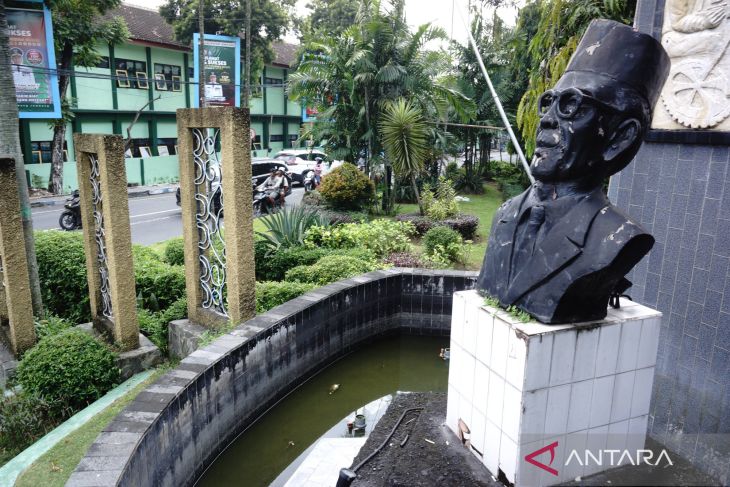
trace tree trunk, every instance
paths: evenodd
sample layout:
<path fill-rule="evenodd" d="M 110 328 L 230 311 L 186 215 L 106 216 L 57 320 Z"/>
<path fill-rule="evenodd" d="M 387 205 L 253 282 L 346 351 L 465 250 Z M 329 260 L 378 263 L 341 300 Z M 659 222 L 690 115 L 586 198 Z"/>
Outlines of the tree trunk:
<path fill-rule="evenodd" d="M 48 191 L 54 194 L 58 194 L 62 192 L 63 184 L 63 148 L 65 140 L 66 126 L 66 121 L 62 118 L 54 125 L 54 129 L 52 143 L 52 158 L 51 171 L 48 186 Z M 60 100 L 64 100 L 70 79 L 69 75 L 65 74 L 71 65 L 73 52 L 73 45 L 66 44 L 61 54 L 61 59 L 59 65 L 62 74 L 59 77 L 59 88 Z"/>
<path fill-rule="evenodd" d="M 424 217 L 425 214 L 421 198 L 419 193 L 416 179 L 415 175 L 411 172 L 411 179 L 412 189 L 413 189 L 416 200 L 419 207 L 420 215 Z"/>
<path fill-rule="evenodd" d="M 0 121 L 0 154 L 6 154 L 14 158 L 21 209 L 21 216 L 24 234 L 24 240 L 31 290 L 32 303 L 34 315 L 39 316 L 43 315 L 43 308 L 38 274 L 38 270 L 33 237 L 33 229 L 23 157 L 19 136 L 19 124 L 18 111 L 13 78 L 10 63 L 7 34 L 8 28 L 5 13 L 4 3 L 0 1 L 0 94 Z"/>

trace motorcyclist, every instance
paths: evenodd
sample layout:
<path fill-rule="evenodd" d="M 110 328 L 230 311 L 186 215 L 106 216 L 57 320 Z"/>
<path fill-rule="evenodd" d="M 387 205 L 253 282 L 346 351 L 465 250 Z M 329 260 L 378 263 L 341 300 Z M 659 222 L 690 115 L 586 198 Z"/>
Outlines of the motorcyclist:
<path fill-rule="evenodd" d="M 323 160 L 320 156 L 315 158 L 316 163 L 314 169 L 314 184 L 315 188 L 319 186 L 321 182 L 322 173 L 324 168 L 323 165 Z"/>
<path fill-rule="evenodd" d="M 284 196 L 286 191 L 287 183 L 282 170 L 274 168 L 271 171 L 270 175 L 261 185 L 257 187 L 257 191 L 264 192 L 266 196 L 271 208 L 273 208 L 278 200 L 281 200 L 283 206 L 284 202 Z"/>

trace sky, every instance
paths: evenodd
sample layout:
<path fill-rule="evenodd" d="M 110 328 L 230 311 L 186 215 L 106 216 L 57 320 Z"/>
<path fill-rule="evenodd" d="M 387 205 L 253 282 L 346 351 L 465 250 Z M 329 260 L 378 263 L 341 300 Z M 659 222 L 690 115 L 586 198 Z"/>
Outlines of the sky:
<path fill-rule="evenodd" d="M 461 43 L 467 43 L 466 31 L 462 18 L 466 18 L 468 0 L 406 0 L 406 18 L 409 24 L 414 27 L 429 22 L 442 27 L 455 40 Z M 498 12 L 504 21 L 509 25 L 514 25 L 518 7 L 501 7 Z M 165 0 L 124 0 L 124 3 L 151 8 L 157 8 L 165 2 Z M 308 11 L 305 6 L 309 0 L 297 0 L 296 9 L 299 15 L 306 15 Z M 290 42 L 297 42 L 296 36 L 290 35 L 284 39 Z M 524 0 L 511 3 L 524 4 Z"/>

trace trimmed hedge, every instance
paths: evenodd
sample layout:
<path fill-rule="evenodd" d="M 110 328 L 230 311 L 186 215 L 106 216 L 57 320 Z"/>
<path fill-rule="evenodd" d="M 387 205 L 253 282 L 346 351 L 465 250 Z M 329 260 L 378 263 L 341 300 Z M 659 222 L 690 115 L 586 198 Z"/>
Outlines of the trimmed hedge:
<path fill-rule="evenodd" d="M 346 255 L 331 255 L 322 258 L 315 264 L 308 266 L 299 266 L 289 270 L 286 274 L 286 280 L 314 284 L 319 286 L 382 268 L 379 264 L 369 261 Z"/>
<path fill-rule="evenodd" d="M 479 218 L 473 215 L 462 214 L 455 217 L 440 221 L 436 221 L 428 217 L 413 213 L 401 214 L 396 216 L 396 221 L 409 222 L 413 224 L 418 235 L 422 236 L 432 228 L 439 226 L 446 226 L 460 233 L 463 239 L 467 240 L 471 240 L 475 237 L 479 222 Z"/>
<path fill-rule="evenodd" d="M 265 282 L 256 282 L 256 313 L 262 313 L 301 295 L 316 287 L 314 284 L 297 282 Z"/>
<path fill-rule="evenodd" d="M 115 363 L 115 356 L 110 350 L 88 334 L 78 329 L 69 329 L 57 334 L 44 338 L 24 355 L 17 368 L 17 381 L 22 386 L 24 391 L 42 396 L 48 400 L 50 409 L 55 415 L 63 416 L 80 409 L 97 399 L 117 384 L 120 372 Z"/>
<path fill-rule="evenodd" d="M 67 232 L 53 230 L 34 232 L 35 245 L 41 291 L 44 305 L 47 310 L 74 323 L 82 323 L 91 321 L 86 265 L 83 243 L 83 238 L 81 232 Z"/>
<path fill-rule="evenodd" d="M 41 289 L 45 307 L 49 312 L 75 324 L 91 321 L 85 257 L 81 232 L 35 231 L 35 243 Z M 157 253 L 146 247 L 139 245 L 133 245 L 134 272 L 137 292 L 143 307 L 152 311 L 158 311 L 166 308 L 185 295 L 185 281 L 184 268 L 179 265 L 170 265 L 163 261 Z"/>
<path fill-rule="evenodd" d="M 184 241 L 182 237 L 178 237 L 169 240 L 166 245 L 164 251 L 164 260 L 167 264 L 174 265 L 184 265 Z"/>

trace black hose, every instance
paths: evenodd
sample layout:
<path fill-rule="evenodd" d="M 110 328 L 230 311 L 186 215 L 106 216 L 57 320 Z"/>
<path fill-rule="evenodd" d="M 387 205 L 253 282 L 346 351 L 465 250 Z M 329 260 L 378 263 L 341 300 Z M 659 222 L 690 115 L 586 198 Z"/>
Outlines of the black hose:
<path fill-rule="evenodd" d="M 389 434 L 380 446 L 377 448 L 367 457 L 352 469 L 355 473 L 358 470 L 369 461 L 386 446 L 407 414 L 413 411 L 422 411 L 424 407 L 418 407 L 416 408 L 411 408 L 404 410 L 402 414 L 398 420 L 393 427 Z"/>

